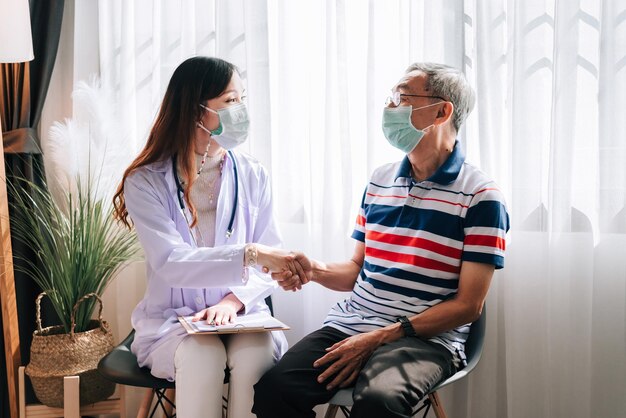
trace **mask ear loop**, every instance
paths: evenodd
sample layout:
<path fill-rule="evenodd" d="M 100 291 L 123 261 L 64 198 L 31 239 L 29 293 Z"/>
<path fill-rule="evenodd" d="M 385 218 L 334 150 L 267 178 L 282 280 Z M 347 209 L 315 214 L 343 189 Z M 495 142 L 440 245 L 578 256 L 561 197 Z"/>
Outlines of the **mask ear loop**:
<path fill-rule="evenodd" d="M 442 103 L 446 103 L 446 101 L 441 101 L 439 102 L 438 102 L 431 104 L 415 108 L 414 108 L 411 106 L 412 109 L 411 112 L 422 109 L 434 106 Z"/>
<path fill-rule="evenodd" d="M 412 108 L 411 113 L 416 110 L 418 110 L 430 107 L 443 103 L 447 103 L 447 101 L 442 101 L 428 105 L 416 108 Z M 432 124 L 427 126 L 427 127 L 421 129 L 421 131 L 425 132 L 429 129 L 436 125 L 433 122 Z M 438 113 L 437 117 L 439 117 L 441 110 Z"/>
<path fill-rule="evenodd" d="M 207 133 L 211 136 L 213 135 L 211 131 L 203 125 L 203 122 L 201 120 L 196 123 L 196 126 L 201 129 Z"/>
<path fill-rule="evenodd" d="M 222 126 L 221 120 L 218 112 L 202 104 L 199 104 L 200 107 L 217 115 L 218 117 L 219 125 L 217 129 L 213 132 L 204 126 L 201 120 L 197 122 L 198 126 L 199 127 L 212 136 L 213 135 L 219 135 L 221 134 L 223 129 Z"/>
<path fill-rule="evenodd" d="M 198 104 L 201 105 L 199 106 L 206 110 L 212 112 L 217 115 L 218 115 L 220 114 L 216 111 L 202 104 Z"/>

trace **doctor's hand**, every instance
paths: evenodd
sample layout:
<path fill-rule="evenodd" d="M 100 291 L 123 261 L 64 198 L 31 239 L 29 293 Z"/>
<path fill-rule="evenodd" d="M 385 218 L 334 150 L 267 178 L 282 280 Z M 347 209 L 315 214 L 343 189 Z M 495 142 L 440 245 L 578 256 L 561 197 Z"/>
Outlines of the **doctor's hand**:
<path fill-rule="evenodd" d="M 258 256 L 257 260 L 258 264 L 262 265 L 264 273 L 285 273 L 278 278 L 273 277 L 284 290 L 300 290 L 302 285 L 310 280 L 311 268 L 309 260 L 303 253 L 297 252 L 290 252 L 283 250 L 256 244 Z"/>
<path fill-rule="evenodd" d="M 208 308 L 203 309 L 194 315 L 192 322 L 199 321 L 205 319 L 208 324 L 213 325 L 223 325 L 234 322 L 237 316 L 237 314 L 244 306 L 242 302 L 233 294 L 229 293 L 218 303 Z"/>
<path fill-rule="evenodd" d="M 272 272 L 272 278 L 277 281 L 280 286 L 285 290 L 294 290 L 299 289 L 302 287 L 293 288 L 294 282 L 299 281 L 303 285 L 312 280 L 313 273 L 312 270 L 313 269 L 311 260 L 302 252 L 293 252 L 294 258 L 294 265 L 296 272 L 295 275 L 292 269 L 279 272 Z"/>

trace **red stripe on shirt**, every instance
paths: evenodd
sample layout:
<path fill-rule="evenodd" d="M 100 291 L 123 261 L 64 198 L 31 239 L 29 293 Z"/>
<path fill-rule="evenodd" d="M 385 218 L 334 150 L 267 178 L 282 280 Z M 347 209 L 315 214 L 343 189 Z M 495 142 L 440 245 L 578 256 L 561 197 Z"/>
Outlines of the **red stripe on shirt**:
<path fill-rule="evenodd" d="M 459 206 L 464 207 L 462 208 L 466 208 L 470 207 L 468 205 L 464 205 L 460 203 L 448 201 L 440 199 L 428 198 L 424 198 L 410 194 L 408 196 L 421 200 L 435 201 L 452 205 Z"/>
<path fill-rule="evenodd" d="M 382 195 L 370 193 L 368 191 L 367 195 L 370 196 L 374 197 L 391 198 L 397 198 L 406 199 L 406 196 L 392 195 Z"/>
<path fill-rule="evenodd" d="M 505 239 L 498 236 L 488 235 L 467 235 L 464 240 L 464 245 L 474 245 L 492 247 L 500 249 L 504 251 L 505 249 Z"/>
<path fill-rule="evenodd" d="M 365 226 L 365 220 L 364 216 L 360 215 L 358 215 L 357 218 L 356 223 L 361 226 Z"/>
<path fill-rule="evenodd" d="M 474 196 L 483 192 L 492 190 L 499 191 L 499 189 L 495 188 L 484 188 L 486 189 L 482 189 L 475 193 Z"/>
<path fill-rule="evenodd" d="M 379 249 L 370 247 L 366 247 L 366 256 L 374 257 L 387 260 L 393 262 L 402 263 L 415 266 L 452 273 L 460 273 L 460 267 L 450 265 L 446 263 L 415 255 L 405 254 L 389 251 Z"/>
<path fill-rule="evenodd" d="M 431 240 L 412 236 L 407 236 L 389 233 L 377 232 L 378 231 L 367 230 L 366 235 L 366 239 L 370 239 L 375 241 L 382 242 L 394 245 L 398 245 L 407 246 L 415 248 L 419 248 L 434 252 L 448 257 L 460 259 L 462 254 L 462 250 L 452 247 L 437 243 Z"/>

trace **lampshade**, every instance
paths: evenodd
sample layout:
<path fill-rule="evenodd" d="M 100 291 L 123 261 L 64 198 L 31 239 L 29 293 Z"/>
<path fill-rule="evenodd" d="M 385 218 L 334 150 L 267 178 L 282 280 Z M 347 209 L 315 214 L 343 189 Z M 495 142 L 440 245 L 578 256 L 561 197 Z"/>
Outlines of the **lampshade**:
<path fill-rule="evenodd" d="M 13 63 L 29 61 L 34 58 L 33 50 L 29 6 L 28 0 L 0 0 L 0 63 Z"/>

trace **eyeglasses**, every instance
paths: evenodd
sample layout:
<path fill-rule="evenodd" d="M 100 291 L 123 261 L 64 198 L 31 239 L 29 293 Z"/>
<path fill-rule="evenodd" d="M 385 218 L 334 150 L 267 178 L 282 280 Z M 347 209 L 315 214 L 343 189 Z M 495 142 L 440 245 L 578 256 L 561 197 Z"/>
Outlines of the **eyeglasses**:
<path fill-rule="evenodd" d="M 396 106 L 397 106 L 401 103 L 402 97 L 413 97 L 434 98 L 440 99 L 446 101 L 448 101 L 442 97 L 438 96 L 423 95 L 411 94 L 407 94 L 401 93 L 398 91 L 394 91 L 396 92 L 392 92 L 392 95 L 387 97 L 385 104 L 387 106 L 392 103 Z"/>

